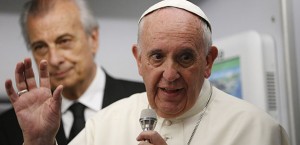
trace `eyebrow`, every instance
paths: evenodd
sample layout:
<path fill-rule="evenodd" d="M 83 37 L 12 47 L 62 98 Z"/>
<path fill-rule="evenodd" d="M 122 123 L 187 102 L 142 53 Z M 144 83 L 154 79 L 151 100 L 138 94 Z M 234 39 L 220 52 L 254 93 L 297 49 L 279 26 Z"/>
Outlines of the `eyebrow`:
<path fill-rule="evenodd" d="M 40 44 L 46 44 L 45 41 L 41 40 L 38 40 L 30 44 L 30 48 L 32 48 L 37 45 Z"/>
<path fill-rule="evenodd" d="M 157 48 L 153 50 L 152 50 L 147 53 L 147 55 L 150 55 L 156 53 L 162 53 L 163 51 L 161 49 Z"/>
<path fill-rule="evenodd" d="M 61 35 L 56 38 L 55 41 L 56 41 L 63 38 L 63 37 L 67 37 L 68 36 L 73 38 L 74 36 L 69 33 L 65 33 Z"/>
<path fill-rule="evenodd" d="M 59 36 L 55 39 L 55 43 L 57 40 L 64 38 L 63 37 L 69 36 L 73 38 L 74 36 L 72 34 L 68 33 L 65 33 Z M 37 45 L 38 44 L 43 43 L 48 44 L 43 40 L 38 40 L 30 44 L 30 47 L 33 48 L 33 46 Z"/>

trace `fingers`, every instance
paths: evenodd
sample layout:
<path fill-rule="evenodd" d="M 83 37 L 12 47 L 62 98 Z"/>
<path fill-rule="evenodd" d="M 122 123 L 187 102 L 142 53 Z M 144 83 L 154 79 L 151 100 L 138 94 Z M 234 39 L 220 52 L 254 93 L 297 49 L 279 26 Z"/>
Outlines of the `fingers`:
<path fill-rule="evenodd" d="M 40 79 L 40 86 L 43 87 L 50 88 L 50 79 L 48 69 L 48 64 L 46 60 L 42 60 L 39 65 Z"/>
<path fill-rule="evenodd" d="M 141 143 L 140 141 L 138 145 L 154 145 L 146 141 L 141 141 Z"/>
<path fill-rule="evenodd" d="M 18 98 L 18 96 L 15 91 L 13 87 L 12 82 L 11 80 L 6 80 L 5 82 L 5 86 L 7 94 L 9 97 L 12 104 L 14 104 L 14 103 Z"/>
<path fill-rule="evenodd" d="M 137 138 L 137 141 L 141 141 L 140 144 L 143 145 L 151 144 L 156 145 L 167 145 L 165 141 L 160 135 L 158 132 L 154 131 L 145 131 L 141 132 Z M 150 142 L 147 142 L 148 141 Z"/>
<path fill-rule="evenodd" d="M 63 86 L 61 85 L 60 85 L 54 90 L 53 94 L 53 98 L 56 102 L 57 101 L 61 100 L 61 95 L 63 90 Z"/>
<path fill-rule="evenodd" d="M 27 85 L 25 79 L 24 72 L 25 70 L 25 66 L 23 62 L 18 62 L 20 63 L 17 63 L 15 70 L 15 77 L 16 85 L 18 90 L 23 90 L 27 89 Z"/>
<path fill-rule="evenodd" d="M 34 76 L 34 72 L 33 72 L 31 60 L 30 58 L 26 58 L 25 60 L 24 58 L 24 62 L 21 62 L 17 63 L 15 71 L 15 77 L 17 89 L 20 91 L 27 89 L 30 90 L 34 88 L 36 88 L 36 84 Z"/>
<path fill-rule="evenodd" d="M 25 73 L 24 73 L 27 85 L 28 90 L 30 90 L 34 88 L 36 88 L 36 83 L 33 70 L 32 65 L 31 59 L 29 58 L 25 58 L 24 61 L 25 69 Z"/>
<path fill-rule="evenodd" d="M 53 95 L 53 99 L 54 103 L 53 104 L 54 106 L 53 107 L 55 111 L 56 109 L 59 113 L 61 109 L 62 96 L 61 95 L 63 90 L 63 86 L 61 85 L 60 85 L 54 90 Z"/>

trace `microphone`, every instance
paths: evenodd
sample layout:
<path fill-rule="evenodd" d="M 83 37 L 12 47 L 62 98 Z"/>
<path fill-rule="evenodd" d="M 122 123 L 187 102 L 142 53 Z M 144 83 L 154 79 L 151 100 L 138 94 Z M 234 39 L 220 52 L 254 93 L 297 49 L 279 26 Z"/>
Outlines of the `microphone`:
<path fill-rule="evenodd" d="M 139 121 L 140 121 L 141 127 L 143 131 L 154 130 L 155 127 L 157 122 L 157 119 L 155 111 L 152 109 L 146 109 L 142 110 Z"/>

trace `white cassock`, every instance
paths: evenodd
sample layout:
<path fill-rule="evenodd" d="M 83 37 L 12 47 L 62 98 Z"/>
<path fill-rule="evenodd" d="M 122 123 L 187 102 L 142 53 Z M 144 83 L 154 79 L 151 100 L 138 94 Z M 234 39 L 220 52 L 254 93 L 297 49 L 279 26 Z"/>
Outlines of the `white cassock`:
<path fill-rule="evenodd" d="M 204 114 L 195 133 L 190 145 L 289 145 L 289 141 L 285 131 L 280 124 L 279 124 L 266 113 L 254 106 L 244 101 L 229 95 L 221 91 L 214 87 L 211 87 L 209 81 L 205 80 L 203 87 L 196 103 L 191 109 L 182 115 L 176 118 L 168 119 L 158 117 L 158 121 L 155 129 L 166 141 L 168 145 L 186 145 L 189 140 L 194 129 L 202 113 Z M 138 144 L 137 137 L 142 130 L 139 121 L 141 111 L 148 107 L 148 103 L 146 93 L 141 93 L 139 94 L 135 94 L 125 99 L 119 101 L 100 111 L 91 119 L 87 121 L 85 129 L 69 144 L 71 145 L 134 145 Z"/>

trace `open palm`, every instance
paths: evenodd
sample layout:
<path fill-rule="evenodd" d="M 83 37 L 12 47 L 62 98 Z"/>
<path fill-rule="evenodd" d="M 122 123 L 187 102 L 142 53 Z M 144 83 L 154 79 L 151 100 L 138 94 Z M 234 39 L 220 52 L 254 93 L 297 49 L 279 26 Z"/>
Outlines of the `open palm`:
<path fill-rule="evenodd" d="M 49 73 L 47 69 L 47 61 L 43 60 L 40 62 L 39 69 L 39 75 L 40 87 L 38 87 L 35 79 L 31 61 L 28 57 L 24 62 L 17 63 L 15 71 L 15 78 L 18 91 L 27 90 L 28 92 L 18 95 L 14 89 L 12 85 L 12 81 L 8 79 L 5 83 L 6 90 L 12 104 L 16 113 L 20 126 L 22 130 L 25 143 L 32 143 L 45 144 L 45 142 L 48 144 L 53 144 L 54 139 L 59 127 L 60 119 L 60 112 L 61 98 L 62 86 L 58 86 L 52 95 L 50 87 Z"/>

